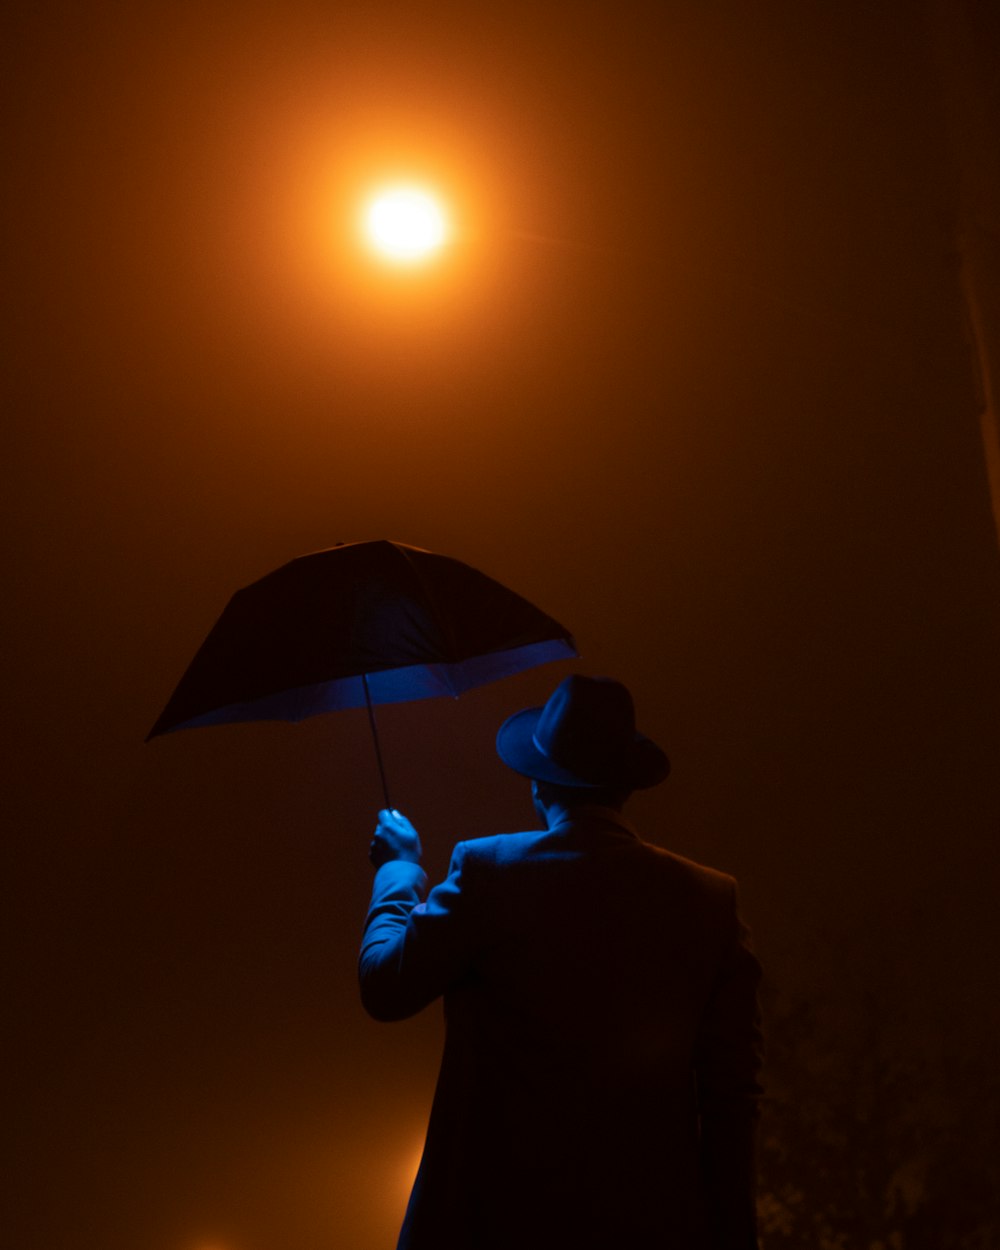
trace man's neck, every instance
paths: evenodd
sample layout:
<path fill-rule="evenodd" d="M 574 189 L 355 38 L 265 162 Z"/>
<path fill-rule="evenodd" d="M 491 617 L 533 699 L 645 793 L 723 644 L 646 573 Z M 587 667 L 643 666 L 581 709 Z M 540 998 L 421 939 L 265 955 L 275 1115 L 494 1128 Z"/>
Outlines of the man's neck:
<path fill-rule="evenodd" d="M 620 809 L 584 804 L 570 806 L 554 803 L 545 807 L 544 812 L 547 828 L 551 830 L 557 826 L 571 821 L 578 816 L 588 815 L 597 812 L 606 813 L 622 820 L 622 814 Z"/>

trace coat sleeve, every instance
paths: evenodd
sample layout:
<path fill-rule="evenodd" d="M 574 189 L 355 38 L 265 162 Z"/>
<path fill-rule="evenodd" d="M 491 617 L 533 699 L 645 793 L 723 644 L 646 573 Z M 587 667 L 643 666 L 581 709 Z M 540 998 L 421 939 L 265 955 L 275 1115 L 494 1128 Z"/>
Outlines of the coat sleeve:
<path fill-rule="evenodd" d="M 761 968 L 750 947 L 749 931 L 739 918 L 736 883 L 730 882 L 729 923 L 731 933 L 699 1031 L 695 1056 L 701 1132 L 701 1173 L 709 1223 L 712 1230 L 711 1250 L 755 1250 L 757 1246 L 755 1141 L 761 1093 L 760 1072 L 764 1058 L 758 997 Z"/>
<path fill-rule="evenodd" d="M 377 1020 L 391 1021 L 413 1016 L 459 981 L 470 968 L 476 946 L 475 907 L 470 903 L 465 843 L 455 846 L 447 879 L 433 889 L 425 900 L 427 877 L 420 865 L 391 860 L 377 870 L 363 936 L 359 964 L 361 999 L 366 1011 Z"/>

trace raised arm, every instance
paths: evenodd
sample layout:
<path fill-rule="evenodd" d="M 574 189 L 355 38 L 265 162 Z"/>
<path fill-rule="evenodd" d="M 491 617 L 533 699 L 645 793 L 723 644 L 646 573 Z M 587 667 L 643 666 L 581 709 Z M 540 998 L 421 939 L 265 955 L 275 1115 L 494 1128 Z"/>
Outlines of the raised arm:
<path fill-rule="evenodd" d="M 475 949 L 474 911 L 466 896 L 468 883 L 463 877 L 465 846 L 461 843 L 455 847 L 448 876 L 423 902 L 427 889 L 427 877 L 419 862 L 419 839 L 411 823 L 398 812 L 380 813 L 380 822 L 373 839 L 371 859 L 378 865 L 361 947 L 359 973 L 362 1003 L 370 1015 L 381 1021 L 394 1021 L 414 1015 L 456 983 L 468 969 Z M 395 854 L 401 847 L 410 854 Z"/>

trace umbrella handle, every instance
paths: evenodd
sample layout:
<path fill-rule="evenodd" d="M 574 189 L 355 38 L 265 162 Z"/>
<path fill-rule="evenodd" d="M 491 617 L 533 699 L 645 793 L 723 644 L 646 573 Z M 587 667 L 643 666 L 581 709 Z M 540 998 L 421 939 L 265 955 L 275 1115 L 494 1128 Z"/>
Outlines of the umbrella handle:
<path fill-rule="evenodd" d="M 362 680 L 370 726 L 372 733 L 384 801 L 384 809 L 392 809 L 386 779 L 374 713 L 372 704 L 367 675 L 362 673 Z"/>

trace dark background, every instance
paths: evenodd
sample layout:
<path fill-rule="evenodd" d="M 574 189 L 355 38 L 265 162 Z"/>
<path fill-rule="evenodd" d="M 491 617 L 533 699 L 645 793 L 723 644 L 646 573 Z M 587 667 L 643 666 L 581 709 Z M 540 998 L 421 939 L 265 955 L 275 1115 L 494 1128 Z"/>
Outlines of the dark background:
<path fill-rule="evenodd" d="M 996 1136 L 1000 556 L 987 472 L 1000 199 L 996 195 L 998 19 L 987 4 L 730 2 L 548 5 L 210 3 L 40 4 L 7 16 L 6 65 L 5 587 L 6 1024 L 7 1244 L 30 1250 L 377 1250 L 393 1246 L 432 1091 L 441 1033 L 437 1011 L 396 1027 L 369 1022 L 357 1002 L 354 964 L 371 875 L 365 854 L 380 796 L 364 713 L 190 732 L 144 745 L 143 737 L 231 591 L 297 554 L 343 541 L 388 537 L 452 554 L 509 583 L 572 628 L 582 651 L 579 671 L 616 674 L 635 690 L 641 723 L 673 756 L 674 777 L 633 805 L 646 837 L 737 875 L 767 977 L 771 1080 L 763 1149 L 765 1247 L 997 1246 L 1000 1228 L 989 1170 Z M 443 872 L 453 840 L 531 824 L 527 789 L 493 755 L 494 728 L 511 711 L 542 699 L 571 666 L 558 665 L 449 701 L 386 707 L 380 718 L 394 801 L 422 828 L 431 873 Z M 360 192 L 387 170 L 423 174 L 453 199 L 461 230 L 443 263 L 414 276 L 382 271 L 356 247 L 351 218 Z"/>

